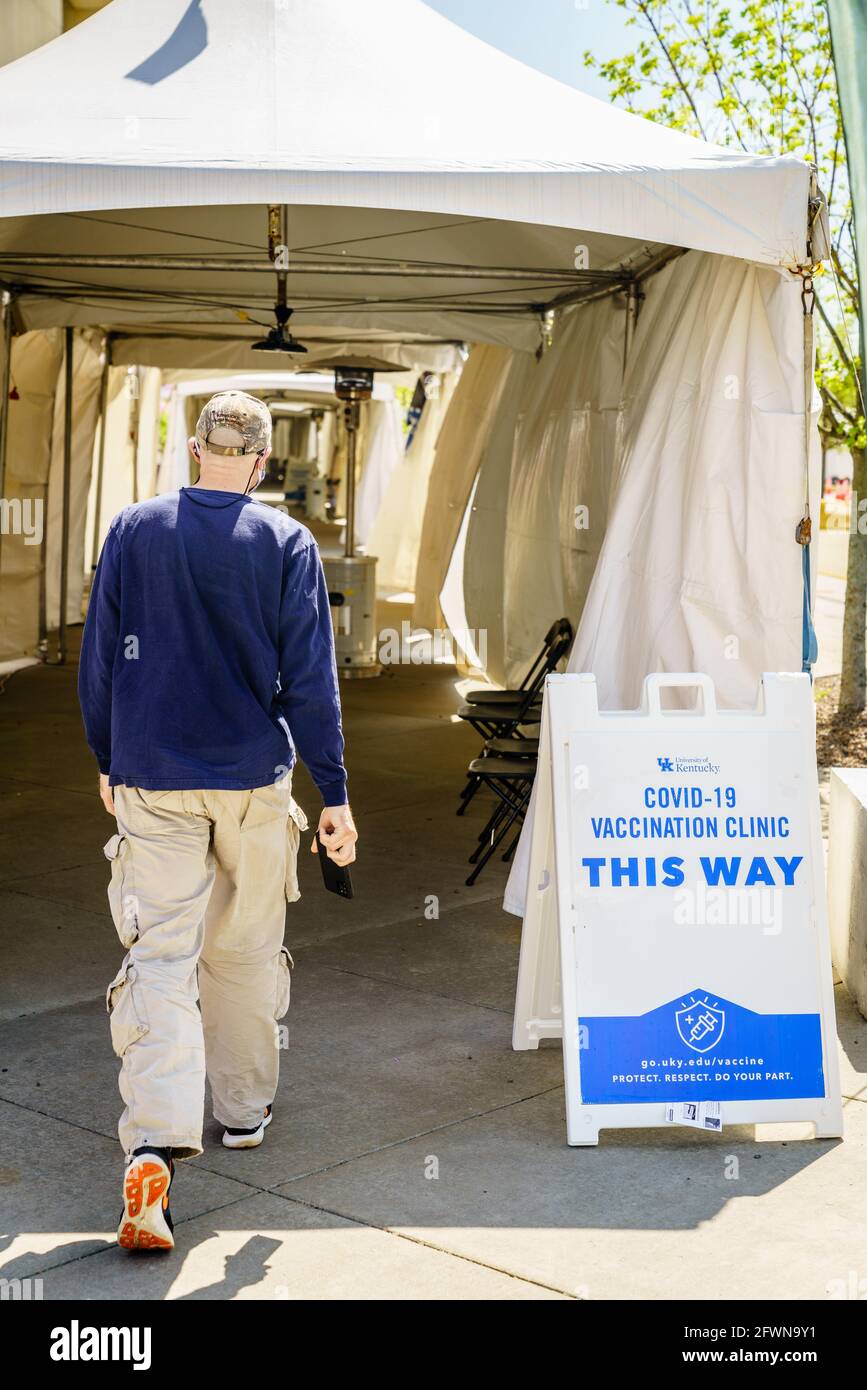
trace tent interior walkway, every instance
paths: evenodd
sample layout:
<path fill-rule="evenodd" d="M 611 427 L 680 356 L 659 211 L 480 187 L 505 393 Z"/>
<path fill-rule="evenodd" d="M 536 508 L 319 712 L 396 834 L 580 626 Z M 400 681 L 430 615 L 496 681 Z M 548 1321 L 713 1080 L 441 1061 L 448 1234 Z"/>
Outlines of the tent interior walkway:
<path fill-rule="evenodd" d="M 10 677 L 3 688 L 0 733 L 0 946 L 5 964 L 0 990 L 0 1209 L 0 1243 L 4 1278 L 39 1277 L 44 1298 L 602 1299 L 741 1298 L 826 1298 L 828 1281 L 862 1267 L 867 1195 L 862 1177 L 867 1147 L 867 1027 L 841 990 L 838 999 L 847 1132 L 846 1144 L 807 1139 L 805 1126 L 727 1129 L 720 1137 L 680 1129 L 605 1133 L 597 1150 L 570 1150 L 565 1143 L 560 1045 L 520 1054 L 511 1052 L 511 1018 L 520 921 L 501 910 L 505 868 L 496 859 L 474 889 L 464 887 L 467 849 L 488 811 L 480 795 L 462 820 L 453 815 L 461 774 L 477 740 L 453 719 L 456 672 L 448 665 L 391 667 L 378 681 L 348 682 L 344 690 L 352 796 L 363 836 L 352 905 L 323 894 L 312 855 L 302 855 L 302 899 L 288 913 L 287 941 L 296 962 L 288 1041 L 273 1125 L 262 1149 L 229 1154 L 210 1124 L 202 1158 L 182 1166 L 176 1186 L 176 1256 L 134 1260 L 112 1245 L 121 1156 L 114 1129 L 119 1104 L 102 995 L 121 953 L 108 912 L 102 847 L 111 827 L 96 794 L 93 762 L 82 737 L 72 661 L 67 667 L 31 667 Z M 305 771 L 298 772 L 295 791 L 308 810 L 317 804 Z M 439 919 L 424 916 L 430 894 L 439 898 Z M 732 1154 L 740 1160 L 738 1181 L 726 1180 Z"/>

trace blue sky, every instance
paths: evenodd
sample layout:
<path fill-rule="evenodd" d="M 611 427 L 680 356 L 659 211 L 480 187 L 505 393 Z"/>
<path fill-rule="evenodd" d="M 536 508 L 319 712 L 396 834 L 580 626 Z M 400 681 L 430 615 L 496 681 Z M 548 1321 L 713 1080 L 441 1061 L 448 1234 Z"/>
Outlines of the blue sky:
<path fill-rule="evenodd" d="M 613 57 L 634 47 L 637 37 L 635 28 L 626 28 L 623 10 L 608 0 L 545 0 L 425 0 L 431 7 L 480 38 L 550 75 L 603 99 L 607 99 L 607 89 L 597 76 L 583 67 L 583 54 L 587 48 L 599 58 Z"/>

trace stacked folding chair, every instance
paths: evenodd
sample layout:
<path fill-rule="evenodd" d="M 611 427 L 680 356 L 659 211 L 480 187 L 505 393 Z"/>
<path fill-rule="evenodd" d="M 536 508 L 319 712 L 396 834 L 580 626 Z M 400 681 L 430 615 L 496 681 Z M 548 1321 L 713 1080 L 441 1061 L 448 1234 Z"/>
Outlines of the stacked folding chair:
<path fill-rule="evenodd" d="M 524 730 L 540 723 L 544 680 L 568 654 L 573 641 L 573 629 L 568 619 L 564 618 L 554 623 L 546 634 L 540 651 L 519 687 L 513 690 L 480 689 L 468 692 L 465 703 L 460 706 L 457 714 L 481 735 L 484 741 L 480 755 L 471 761 L 457 814 L 462 815 L 479 787 L 485 786 L 495 793 L 497 806 L 479 836 L 479 843 L 469 860 L 475 867 L 465 882 L 472 884 L 512 831 L 512 837 L 502 857 L 507 862 L 514 851 L 529 801 L 537 763 L 539 739 L 526 734 Z"/>

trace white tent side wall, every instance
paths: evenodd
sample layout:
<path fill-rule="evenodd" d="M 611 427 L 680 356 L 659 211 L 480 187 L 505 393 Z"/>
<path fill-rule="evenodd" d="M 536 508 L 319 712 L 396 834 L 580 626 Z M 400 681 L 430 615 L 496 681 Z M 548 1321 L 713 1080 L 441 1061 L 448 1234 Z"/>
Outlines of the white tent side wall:
<path fill-rule="evenodd" d="M 518 410 L 509 486 L 504 547 L 504 669 L 507 684 L 519 683 L 540 647 L 542 636 L 553 621 L 565 615 L 577 624 L 605 533 L 608 495 L 622 379 L 626 316 L 622 299 L 610 297 L 574 310 L 562 320 L 555 344 L 530 379 Z"/>
<path fill-rule="evenodd" d="M 9 414 L 4 501 L 12 505 L 38 505 L 41 521 L 40 533 L 47 542 L 45 517 L 57 380 L 63 360 L 63 333 L 56 330 L 23 334 L 13 340 L 11 359 L 11 383 L 19 398 L 8 401 Z M 39 643 L 41 598 L 45 560 L 42 542 L 5 527 L 0 540 L 0 661 L 35 654 Z"/>
<path fill-rule="evenodd" d="M 136 457 L 136 496 L 141 500 L 157 495 L 159 479 L 159 434 L 160 430 L 162 373 L 158 368 L 147 368 L 139 373 L 139 394 L 137 422 Z"/>
<path fill-rule="evenodd" d="M 795 357 L 803 332 L 799 284 L 774 272 L 732 260 L 695 254 L 663 273 L 648 295 L 627 373 L 623 426 L 615 462 L 615 496 L 608 530 L 570 664 L 572 669 L 595 670 L 602 707 L 632 708 L 638 703 L 642 678 L 650 670 L 698 670 L 712 675 L 721 705 L 751 707 L 763 669 L 800 670 L 802 605 L 801 549 L 794 539 L 805 501 L 803 388 Z M 817 474 L 820 459 L 814 420 L 812 469 Z"/>
<path fill-rule="evenodd" d="M 81 624 L 87 515 L 94 447 L 99 415 L 99 399 L 102 370 L 99 353 L 99 334 L 75 332 L 73 348 L 72 423 L 69 492 L 69 530 L 66 621 Z M 55 395 L 47 513 L 46 581 L 46 621 L 49 632 L 59 625 L 64 473 L 65 370 L 61 366 Z"/>
<path fill-rule="evenodd" d="M 431 630 L 441 626 L 439 597 L 486 443 L 507 381 L 512 355 L 510 350 L 484 345 L 473 349 L 465 366 L 438 438 L 436 453 L 430 478 L 417 567 L 413 620 L 416 625 Z"/>
<path fill-rule="evenodd" d="M 372 400 L 369 407 L 367 445 L 363 460 L 356 501 L 355 536 L 358 545 L 366 546 L 392 477 L 403 456 L 402 415 L 399 401 L 392 395 L 391 399 Z"/>
<path fill-rule="evenodd" d="M 109 370 L 105 430 L 104 458 L 96 549 L 98 555 L 113 517 L 132 500 L 133 444 L 130 435 L 130 419 L 131 397 L 130 377 L 126 367 L 111 366 Z M 84 555 L 86 569 L 91 564 L 94 548 L 93 539 L 94 515 L 97 485 L 97 459 L 94 458 L 90 481 Z M 99 430 L 94 441 L 96 455 L 99 449 Z"/>
<path fill-rule="evenodd" d="M 649 285 L 628 363 L 614 457 L 608 524 L 570 658 L 569 670 L 594 672 L 603 709 L 629 709 L 638 706 L 643 677 L 651 671 L 702 671 L 713 678 L 720 706 L 752 708 L 763 670 L 800 670 L 802 657 L 802 552 L 794 537 L 805 499 L 803 370 L 797 360 L 803 332 L 800 284 L 778 272 L 721 257 L 691 253 L 656 277 Z M 525 898 L 530 821 L 528 817 L 509 881 L 505 906 L 522 916 Z M 813 511 L 818 507 L 819 456 L 815 401 L 811 401 L 811 487 Z"/>
<path fill-rule="evenodd" d="M 468 522 L 463 564 L 464 610 L 467 625 L 476 636 L 475 648 L 490 680 L 507 684 L 505 664 L 505 569 L 506 517 L 515 452 L 515 434 L 521 406 L 541 368 L 533 353 L 515 352 L 512 358 L 498 409 L 484 447 Z"/>
<path fill-rule="evenodd" d="M 429 485 L 438 439 L 459 379 L 459 373 L 449 372 L 441 376 L 438 394 L 427 401 L 413 438 L 392 476 L 377 517 L 370 531 L 367 546 L 369 553 L 377 557 L 377 582 L 380 587 L 405 592 L 415 592 L 418 558 Z"/>
<path fill-rule="evenodd" d="M 167 416 L 167 431 L 161 466 L 157 480 L 157 493 L 165 493 L 187 485 L 190 480 L 190 458 L 188 444 L 190 436 L 187 417 L 187 398 L 177 389 L 171 389 L 166 406 Z"/>

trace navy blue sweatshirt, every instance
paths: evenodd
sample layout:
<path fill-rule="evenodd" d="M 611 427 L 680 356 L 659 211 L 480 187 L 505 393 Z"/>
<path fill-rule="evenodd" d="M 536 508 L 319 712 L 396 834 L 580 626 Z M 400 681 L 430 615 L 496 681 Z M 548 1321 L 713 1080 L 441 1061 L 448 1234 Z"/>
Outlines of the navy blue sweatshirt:
<path fill-rule="evenodd" d="M 114 518 L 105 541 L 93 585 L 80 657 L 79 695 L 88 742 L 109 782 L 152 789 L 249 789 L 274 783 L 300 755 L 328 806 L 346 803 L 346 784 L 338 688 L 328 596 L 318 550 L 309 530 L 283 513 L 240 494 L 196 488 L 173 493 L 127 507 Z"/>

